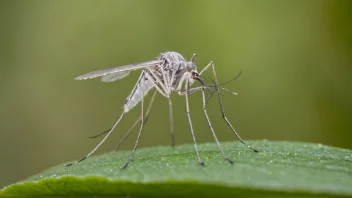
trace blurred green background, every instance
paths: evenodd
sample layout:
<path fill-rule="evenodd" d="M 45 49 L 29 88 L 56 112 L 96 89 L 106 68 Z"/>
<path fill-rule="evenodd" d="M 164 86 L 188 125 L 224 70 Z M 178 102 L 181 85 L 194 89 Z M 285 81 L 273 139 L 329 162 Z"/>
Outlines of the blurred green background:
<path fill-rule="evenodd" d="M 352 125 L 352 44 L 351 15 L 352 1 L 258 1 L 166 1 L 160 0 L 142 1 L 94 1 L 0 0 L 0 7 L 0 65 L 0 187 L 22 179 L 49 167 L 71 160 L 79 159 L 94 147 L 99 140 L 86 138 L 111 127 L 122 111 L 123 104 L 140 73 L 135 71 L 127 78 L 114 83 L 103 83 L 98 79 L 75 82 L 74 77 L 93 70 L 150 60 L 163 51 L 177 51 L 189 59 L 194 52 L 198 54 L 197 64 L 199 70 L 211 60 L 215 62 L 219 79 L 223 82 L 232 78 L 242 69 L 244 74 L 226 87 L 239 93 L 238 97 L 224 92 L 223 102 L 229 119 L 244 139 L 263 139 L 313 142 L 352 149 Z M 159 93 L 140 141 L 140 148 L 161 145 L 170 145 L 167 101 Z M 172 98 L 174 106 L 176 144 L 192 143 L 185 111 L 185 98 L 174 94 Z M 198 142 L 214 142 L 213 138 L 207 126 L 201 107 L 201 93 L 191 95 L 191 113 Z M 219 139 L 223 141 L 237 140 L 221 117 L 216 97 L 210 101 L 208 111 Z M 115 132 L 96 154 L 110 151 L 129 127 L 139 115 L 139 106 L 125 116 Z M 135 132 L 121 149 L 132 149 L 136 136 Z"/>

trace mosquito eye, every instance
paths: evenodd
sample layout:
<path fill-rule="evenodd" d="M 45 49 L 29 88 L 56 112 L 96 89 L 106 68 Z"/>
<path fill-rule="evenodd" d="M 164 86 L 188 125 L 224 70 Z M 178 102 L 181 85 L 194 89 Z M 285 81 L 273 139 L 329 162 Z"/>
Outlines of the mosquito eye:
<path fill-rule="evenodd" d="M 194 76 L 198 77 L 199 75 L 197 72 L 193 71 L 192 70 L 192 74 L 191 72 L 192 76 Z"/>

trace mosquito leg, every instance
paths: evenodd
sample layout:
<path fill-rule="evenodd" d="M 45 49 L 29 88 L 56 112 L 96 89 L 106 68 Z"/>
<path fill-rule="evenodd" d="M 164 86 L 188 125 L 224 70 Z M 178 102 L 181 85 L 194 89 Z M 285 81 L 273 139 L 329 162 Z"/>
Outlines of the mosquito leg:
<path fill-rule="evenodd" d="M 144 121 L 144 99 L 142 96 L 141 105 L 141 117 L 140 115 L 141 123 L 140 129 L 139 131 L 136 142 L 135 143 L 134 147 L 129 159 L 124 166 L 121 167 L 121 169 L 123 169 L 127 168 L 127 167 L 132 160 L 135 152 L 137 148 L 141 135 L 142 129 L 143 131 Z M 143 84 L 144 86 L 144 78 L 142 82 Z M 141 94 L 144 95 L 144 94 L 145 93 Z"/>
<path fill-rule="evenodd" d="M 190 61 L 195 64 L 196 62 L 196 60 L 197 54 L 194 53 L 191 58 Z"/>
<path fill-rule="evenodd" d="M 199 75 L 200 75 L 206 70 L 214 63 L 212 62 L 209 63 L 209 64 L 204 67 L 201 71 L 200 73 L 199 71 Z"/>
<path fill-rule="evenodd" d="M 163 87 L 162 85 L 162 89 L 160 88 L 154 80 L 152 76 L 148 74 L 150 73 L 146 72 L 145 71 L 145 76 L 152 82 L 154 86 L 159 92 L 160 93 L 165 97 L 167 98 L 169 97 L 166 93 L 164 88 Z M 152 73 L 154 76 L 154 77 L 159 84 L 160 84 L 161 80 L 154 74 L 153 74 L 151 70 L 149 70 L 151 74 Z"/>
<path fill-rule="evenodd" d="M 93 136 L 87 137 L 90 138 L 96 138 L 104 134 L 109 132 L 111 129 L 109 129 L 105 131 Z"/>
<path fill-rule="evenodd" d="M 141 117 L 139 117 L 134 123 L 131 127 L 125 134 L 121 140 L 115 147 L 113 151 L 114 152 L 116 152 L 125 141 L 126 139 L 127 141 L 127 139 L 131 133 L 133 129 L 134 129 L 141 119 Z"/>
<path fill-rule="evenodd" d="M 162 79 L 164 83 L 164 87 L 167 89 L 163 90 L 168 93 L 170 93 L 171 89 L 170 91 L 170 85 L 169 87 L 170 82 L 168 81 L 171 79 L 166 77 L 166 72 L 164 70 L 163 66 L 158 67 L 160 68 L 162 74 L 162 78 L 164 79 Z"/>
<path fill-rule="evenodd" d="M 122 112 L 122 113 L 120 117 L 113 126 L 107 133 L 107 134 L 94 149 L 84 157 L 74 163 L 66 164 L 64 165 L 67 166 L 73 166 L 71 165 L 76 164 L 84 160 L 94 153 L 104 142 L 109 136 L 121 120 L 122 119 L 125 112 Z"/>
<path fill-rule="evenodd" d="M 181 96 L 187 95 L 186 94 L 188 91 L 189 95 L 190 95 L 194 93 L 194 92 L 201 91 L 203 88 L 203 86 L 201 86 L 197 87 L 191 88 L 185 91 L 180 91 L 177 93 Z"/>
<path fill-rule="evenodd" d="M 167 82 L 163 83 L 162 80 L 162 79 L 155 74 L 150 68 L 147 68 L 150 73 L 150 74 L 146 72 L 146 76 L 150 79 L 153 79 L 154 78 L 156 82 L 152 81 L 155 86 L 154 87 L 160 90 L 158 91 L 165 96 L 165 97 L 169 97 L 168 96 L 166 93 L 168 93 L 168 88 L 166 87 L 167 83 L 166 85 Z M 163 91 L 162 92 L 160 88 L 155 84 L 159 83 L 157 84 L 161 86 L 160 87 L 161 87 Z M 153 77 L 153 78 L 151 77 L 152 75 Z"/>
<path fill-rule="evenodd" d="M 186 111 L 188 118 L 189 123 L 190 125 L 190 129 L 192 136 L 192 137 L 194 144 L 196 153 L 199 163 L 203 166 L 205 165 L 203 161 L 201 160 L 198 149 L 196 142 L 195 136 L 194 133 L 191 119 L 190 114 L 189 108 L 188 95 L 189 95 L 188 90 L 188 80 L 187 78 L 185 85 L 186 92 L 185 96 L 186 100 Z"/>
<path fill-rule="evenodd" d="M 220 105 L 221 113 L 223 118 L 227 124 L 231 129 L 236 136 L 241 142 L 244 145 L 255 152 L 259 152 L 259 150 L 253 148 L 249 145 L 245 143 L 235 130 L 227 118 L 225 114 L 222 101 L 219 90 L 217 89 L 219 88 L 214 65 L 212 61 L 207 65 L 210 65 L 211 65 L 213 70 L 214 80 L 218 97 L 219 105 Z M 206 67 L 207 68 L 209 66 L 206 66 Z"/>
<path fill-rule="evenodd" d="M 124 136 L 118 145 L 116 145 L 113 151 L 117 151 L 118 149 L 128 137 L 132 131 L 138 123 L 139 122 L 141 118 L 139 117 L 131 127 L 125 134 Z M 154 100 L 157 90 L 155 90 L 153 94 L 152 98 L 149 104 L 146 114 L 144 123 L 146 124 L 146 123 L 148 119 L 148 115 L 150 111 L 150 109 Z M 108 129 L 110 130 L 105 131 L 93 136 L 88 137 L 90 138 L 96 138 L 110 131 L 112 129 Z"/>
<path fill-rule="evenodd" d="M 218 140 L 214 130 L 212 126 L 206 110 L 206 105 L 205 94 L 205 90 L 203 89 L 202 93 L 203 107 L 203 111 L 207 121 L 209 127 L 216 142 L 218 147 L 220 150 L 225 160 L 229 162 L 231 164 L 233 164 L 233 161 L 226 155 L 221 146 L 219 141 Z"/>
<path fill-rule="evenodd" d="M 207 104 L 214 93 L 214 91 L 212 91 L 206 101 L 206 105 Z"/>
<path fill-rule="evenodd" d="M 168 98 L 169 104 L 169 113 L 170 129 L 171 145 L 173 148 L 174 146 L 174 132 L 173 117 L 173 111 L 171 98 Z"/>
<path fill-rule="evenodd" d="M 118 145 L 116 145 L 113 151 L 115 151 L 116 152 L 119 148 L 129 136 L 132 131 L 139 122 L 141 119 L 141 117 L 139 117 L 131 127 L 125 134 L 121 141 L 120 141 Z M 153 94 L 150 102 L 149 103 L 148 108 L 146 112 L 144 123 L 144 125 L 146 124 L 148 119 L 149 113 L 155 98 L 157 91 L 156 89 Z"/>
<path fill-rule="evenodd" d="M 126 100 L 124 107 L 124 111 L 122 113 L 120 117 L 115 123 L 112 128 L 104 132 L 97 135 L 95 136 L 99 136 L 105 133 L 107 133 L 107 134 L 101 141 L 92 151 L 82 158 L 74 163 L 66 164 L 64 165 L 67 166 L 71 166 L 74 164 L 76 164 L 84 160 L 94 153 L 104 142 L 114 130 L 118 124 L 121 120 L 123 116 L 126 112 L 125 109 L 127 102 L 131 99 L 132 95 L 135 91 L 136 90 L 140 80 L 144 79 L 145 71 L 143 71 L 139 77 L 136 84 L 135 85 L 131 93 Z M 93 137 L 95 137 L 94 135 Z"/>

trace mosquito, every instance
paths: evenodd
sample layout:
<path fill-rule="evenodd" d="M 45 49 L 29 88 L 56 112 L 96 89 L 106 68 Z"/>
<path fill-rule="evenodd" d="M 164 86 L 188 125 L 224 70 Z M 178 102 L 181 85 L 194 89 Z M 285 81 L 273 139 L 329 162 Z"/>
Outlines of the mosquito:
<path fill-rule="evenodd" d="M 121 79 L 125 77 L 133 70 L 141 69 L 142 71 L 134 87 L 124 103 L 123 111 L 111 129 L 92 137 L 97 137 L 103 134 L 106 134 L 96 147 L 84 157 L 74 163 L 64 165 L 69 166 L 81 162 L 93 154 L 99 148 L 115 129 L 126 113 L 127 113 L 139 103 L 141 104 L 141 114 L 130 129 L 125 135 L 115 150 L 121 145 L 135 126 L 140 122 L 139 132 L 133 149 L 127 162 L 120 168 L 124 169 L 129 165 L 132 160 L 136 150 L 145 124 L 156 93 L 158 92 L 163 96 L 168 99 L 171 145 L 174 146 L 173 111 L 172 102 L 170 97 L 172 92 L 176 92 L 181 96 L 185 96 L 186 104 L 186 112 L 195 149 L 196 155 L 200 165 L 204 166 L 205 164 L 200 157 L 193 128 L 189 107 L 189 95 L 199 91 L 202 93 L 203 111 L 208 125 L 218 147 L 226 161 L 233 165 L 233 161 L 226 155 L 218 140 L 207 113 L 206 107 L 207 101 L 205 95 L 207 89 L 212 90 L 212 94 L 216 92 L 222 116 L 224 120 L 241 143 L 250 149 L 255 152 L 260 152 L 244 142 L 226 117 L 219 89 L 231 91 L 220 86 L 226 83 L 218 84 L 214 63 L 211 61 L 199 72 L 197 71 L 196 62 L 197 55 L 194 53 L 189 62 L 180 54 L 176 52 L 165 52 L 160 54 L 157 60 L 150 61 L 100 70 L 90 72 L 77 77 L 76 80 L 83 80 L 101 77 L 102 82 L 113 82 Z M 201 78 L 203 72 L 207 70 L 210 66 L 212 68 L 214 85 L 207 85 Z M 146 113 L 144 113 L 144 98 L 152 88 L 156 88 L 150 101 Z M 189 87 L 197 80 L 202 85 L 193 88 Z"/>

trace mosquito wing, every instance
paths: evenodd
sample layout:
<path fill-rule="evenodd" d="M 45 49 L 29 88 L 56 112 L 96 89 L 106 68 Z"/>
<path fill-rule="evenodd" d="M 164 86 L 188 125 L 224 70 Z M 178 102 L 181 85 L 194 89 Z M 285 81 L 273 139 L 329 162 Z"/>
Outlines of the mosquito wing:
<path fill-rule="evenodd" d="M 130 71 L 131 70 L 128 70 L 124 71 L 116 73 L 108 74 L 104 76 L 102 76 L 101 80 L 104 82 L 113 82 L 117 80 L 121 80 L 120 79 L 124 78 L 129 75 Z"/>
<path fill-rule="evenodd" d="M 111 68 L 106 69 L 102 70 L 93 71 L 82 75 L 75 78 L 77 80 L 81 80 L 90 79 L 111 74 L 115 74 L 120 72 L 124 72 L 133 70 L 142 69 L 147 67 L 151 67 L 156 66 L 162 63 L 164 61 L 157 60 L 153 60 L 155 61 L 150 61 L 137 64 L 134 64 L 122 66 Z M 128 75 L 128 73 L 124 75 L 121 76 L 124 77 Z M 120 79 L 122 78 L 118 78 L 116 80 Z M 102 79 L 103 81 L 105 80 L 103 79 Z M 112 81 L 107 81 L 110 82 Z"/>

